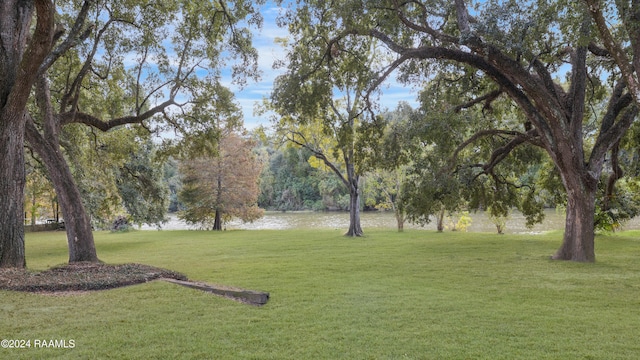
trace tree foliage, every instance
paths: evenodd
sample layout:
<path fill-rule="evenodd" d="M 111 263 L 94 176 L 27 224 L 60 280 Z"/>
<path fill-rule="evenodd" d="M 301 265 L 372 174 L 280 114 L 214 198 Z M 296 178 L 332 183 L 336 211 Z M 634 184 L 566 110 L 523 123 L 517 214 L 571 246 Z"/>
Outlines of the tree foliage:
<path fill-rule="evenodd" d="M 524 144 L 504 154 L 494 153 L 495 149 L 504 149 L 510 146 L 510 132 L 500 130 L 516 126 L 522 122 L 521 115 L 506 99 L 494 99 L 483 107 L 467 107 L 469 103 L 464 98 L 465 94 L 477 92 L 482 82 L 467 81 L 464 71 L 454 73 L 442 71 L 423 91 L 421 97 L 421 107 L 408 130 L 420 146 L 414 146 L 414 161 L 410 169 L 410 176 L 407 186 L 407 210 L 411 218 L 422 223 L 429 222 L 435 215 L 438 230 L 444 230 L 444 214 L 465 210 L 488 210 L 491 218 L 499 222 L 508 217 L 511 209 L 516 208 L 526 216 L 528 227 L 543 220 L 544 199 L 540 194 L 539 178 L 542 174 L 540 165 L 543 160 L 543 153 L 536 147 Z"/>
<path fill-rule="evenodd" d="M 300 148 L 292 146 L 279 146 L 269 143 L 260 147 L 267 155 L 262 162 L 266 164 L 260 177 L 260 191 L 259 206 L 268 210 L 288 211 L 303 210 L 348 210 L 348 192 L 340 180 L 331 172 L 323 166 L 315 167 L 309 163 L 309 159 L 313 158 L 311 151 L 305 148 Z"/>
<path fill-rule="evenodd" d="M 327 23 L 325 32 L 304 43 L 315 56 L 306 62 L 306 68 L 322 68 L 332 60 L 332 49 L 350 49 L 347 45 L 371 42 L 384 48 L 389 55 L 383 65 L 372 68 L 377 78 L 369 84 L 368 94 L 379 87 L 395 72 L 403 82 L 414 84 L 427 79 L 444 68 L 452 66 L 479 89 L 461 96 L 468 101 L 462 104 L 461 113 L 472 111 L 471 107 L 479 105 L 489 106 L 498 97 L 508 98 L 522 114 L 514 122 L 497 127 L 488 126 L 472 135 L 461 144 L 468 145 L 482 139 L 495 142 L 493 149 L 476 169 L 491 177 L 498 165 L 525 144 L 541 148 L 557 169 L 567 196 L 567 215 L 563 242 L 553 258 L 581 261 L 594 261 L 594 219 L 597 185 L 605 168 L 605 159 L 633 122 L 638 111 L 633 99 L 640 99 L 633 66 L 639 62 L 633 62 L 622 48 L 629 45 L 634 50 L 639 29 L 634 24 L 636 5 L 619 3 L 613 12 L 599 1 L 567 2 L 463 1 L 448 2 L 433 0 L 404 2 L 395 0 L 377 2 L 346 1 L 338 8 L 329 8 L 326 3 L 310 1 L 300 6 L 292 17 L 300 19 L 301 27 Z M 620 34 L 610 31 L 604 14 L 618 19 L 623 28 Z M 586 105 L 602 100 L 606 104 L 599 112 Z M 594 134 L 592 143 L 585 141 L 585 134 Z M 610 91 L 600 91 L 599 86 L 606 86 Z M 608 81 L 599 81 L 609 75 Z"/>
<path fill-rule="evenodd" d="M 363 173 L 361 166 L 363 152 L 360 144 L 372 134 L 379 123 L 374 115 L 377 109 L 370 100 L 369 87 L 375 76 L 372 68 L 377 65 L 380 54 L 373 41 L 344 39 L 341 43 L 329 42 L 333 29 L 340 26 L 341 20 L 337 15 L 345 10 L 329 3 L 313 2 L 308 5 L 299 5 L 296 12 L 284 16 L 281 21 L 287 24 L 290 32 L 287 50 L 287 72 L 276 79 L 270 104 L 280 117 L 276 120 L 277 131 L 290 142 L 310 150 L 317 161 L 333 171 L 349 191 L 350 199 L 350 225 L 346 236 L 362 236 L 363 232 L 360 223 L 360 178 Z"/>
<path fill-rule="evenodd" d="M 154 224 L 158 226 L 165 222 L 166 213 L 168 208 L 169 190 L 164 178 L 164 164 L 156 160 L 155 147 L 152 142 L 141 143 L 138 152 L 129 154 L 127 161 L 117 169 L 116 178 L 117 188 L 131 222 L 135 224 Z"/>
<path fill-rule="evenodd" d="M 82 203 L 82 194 L 74 180 L 73 171 L 62 148 L 68 126 L 78 124 L 104 132 L 127 125 L 136 125 L 155 132 L 173 131 L 180 140 L 191 136 L 191 143 L 197 143 L 195 134 L 207 139 L 210 117 L 202 115 L 203 109 L 224 111 L 229 102 L 216 103 L 223 68 L 227 68 L 240 84 L 257 75 L 257 53 L 251 45 L 251 33 L 244 26 L 259 26 L 262 18 L 256 8 L 261 2 L 239 0 L 230 2 L 174 1 L 66 1 L 34 0 L 30 1 L 7 1 L 2 3 L 0 40 L 5 54 L 0 61 L 0 122 L 1 151 L 0 167 L 12 174 L 11 178 L 0 176 L 3 229 L 0 241 L 0 266 L 24 266 L 21 195 L 24 185 L 24 172 L 13 167 L 23 165 L 22 148 L 25 136 L 46 167 L 58 195 L 65 218 L 71 262 L 80 261 L 98 261 L 92 236 L 89 217 Z"/>
<path fill-rule="evenodd" d="M 360 167 L 366 172 L 365 199 L 366 205 L 373 206 L 378 209 L 393 211 L 396 219 L 398 231 L 403 231 L 404 223 L 409 217 L 407 210 L 407 201 L 409 197 L 406 184 L 408 180 L 409 172 L 420 149 L 412 130 L 412 124 L 419 115 L 407 102 L 400 102 L 395 110 L 385 112 L 376 118 L 375 122 L 365 123 L 362 130 L 366 135 L 359 138 L 358 148 L 361 155 L 361 162 Z"/>
<path fill-rule="evenodd" d="M 186 160 L 182 163 L 181 170 L 183 174 L 183 186 L 179 196 L 185 208 L 178 216 L 189 224 L 197 224 L 215 230 L 223 230 L 223 223 L 233 218 L 238 218 L 246 222 L 251 222 L 261 217 L 263 212 L 257 205 L 259 190 L 258 180 L 262 169 L 252 151 L 253 143 L 232 132 L 219 140 L 219 152 L 214 156 L 206 156 L 190 160 Z"/>

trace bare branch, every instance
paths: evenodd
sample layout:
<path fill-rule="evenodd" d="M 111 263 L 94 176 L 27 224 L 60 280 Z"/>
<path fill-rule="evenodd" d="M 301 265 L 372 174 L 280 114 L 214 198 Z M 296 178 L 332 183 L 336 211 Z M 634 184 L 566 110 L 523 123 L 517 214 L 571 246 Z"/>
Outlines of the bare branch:
<path fill-rule="evenodd" d="M 610 57 L 611 55 L 609 51 L 605 48 L 603 48 L 599 46 L 592 42 L 588 44 L 588 50 L 593 54 L 597 56 L 606 57 Z"/>
<path fill-rule="evenodd" d="M 569 98 L 567 109 L 571 111 L 570 123 L 571 133 L 578 140 L 577 144 L 582 144 L 582 122 L 585 110 L 586 88 L 588 78 L 586 61 L 587 55 L 587 48 L 580 45 L 572 56 L 572 71 L 571 84 L 569 94 Z M 585 36 L 589 34 L 590 23 L 585 15 L 580 29 L 581 35 Z"/>
<path fill-rule="evenodd" d="M 456 12 L 457 17 L 458 27 L 460 31 L 463 36 L 469 36 L 471 32 L 469 20 L 469 16 L 464 0 L 455 0 Z"/>
<path fill-rule="evenodd" d="M 607 22 L 602 12 L 600 0 L 585 0 L 586 3 L 598 30 L 604 45 L 607 50 L 615 60 L 622 73 L 623 78 L 627 83 L 636 101 L 640 103 L 640 86 L 634 76 L 634 71 L 627 55 L 620 45 L 616 42 L 607 25 Z"/>
<path fill-rule="evenodd" d="M 520 132 L 513 130 L 489 129 L 479 131 L 473 135 L 468 139 L 458 146 L 454 152 L 451 158 L 456 159 L 461 151 L 469 145 L 474 142 L 483 137 L 499 135 L 505 135 L 524 138 L 525 139 L 532 136 L 532 134 Z"/>
<path fill-rule="evenodd" d="M 612 170 L 607 181 L 607 183 L 603 200 L 602 211 L 608 211 L 611 206 L 610 202 L 613 198 L 614 194 L 615 183 L 624 176 L 624 170 L 620 167 L 618 159 L 619 155 L 619 140 L 611 147 L 611 168 Z"/>
<path fill-rule="evenodd" d="M 457 43 L 458 39 L 454 37 L 436 30 L 430 27 L 426 23 L 422 25 L 417 24 L 408 19 L 404 14 L 401 7 L 409 3 L 417 6 L 421 8 L 423 13 L 427 13 L 427 9 L 425 5 L 421 3 L 416 1 L 404 2 L 401 4 L 396 0 L 394 2 L 395 10 L 401 22 L 409 28 L 419 32 L 428 34 L 433 38 L 444 42 L 453 43 Z"/>
<path fill-rule="evenodd" d="M 562 89 L 557 87 L 551 76 L 551 75 L 547 69 L 537 57 L 532 63 L 533 67 L 536 71 L 536 72 L 540 77 L 545 87 L 552 95 L 559 103 L 558 91 L 562 91 Z"/>
<path fill-rule="evenodd" d="M 79 93 L 80 85 L 91 68 L 91 65 L 96 54 L 98 50 L 98 46 L 103 35 L 111 24 L 116 20 L 111 18 L 110 18 L 100 30 L 97 34 L 94 40 L 93 46 L 91 51 L 85 60 L 83 66 L 76 76 L 70 87 L 67 92 L 62 98 L 60 102 L 60 111 L 65 111 L 67 108 L 71 100 L 71 96 Z M 75 96 L 74 103 L 77 103 L 77 96 Z"/>
<path fill-rule="evenodd" d="M 464 104 L 456 106 L 453 110 L 457 113 L 464 109 L 472 107 L 477 104 L 485 101 L 487 102 L 483 108 L 490 108 L 490 103 L 498 98 L 503 91 L 500 88 L 499 90 L 495 90 L 489 93 L 482 96 L 476 98 Z"/>
<path fill-rule="evenodd" d="M 54 31 L 54 24 L 55 12 L 53 2 L 45 0 L 37 0 L 35 3 L 37 18 L 37 23 L 28 43 L 21 62 L 20 63 L 20 73 L 24 75 L 21 81 L 17 81 L 13 87 L 6 103 L 12 104 L 16 110 L 21 112 L 25 105 L 30 91 L 37 78 L 37 74 L 39 66 L 46 57 L 51 47 Z"/>
<path fill-rule="evenodd" d="M 299 146 L 307 149 L 312 152 L 313 156 L 320 160 L 334 172 L 341 180 L 345 186 L 349 189 L 350 187 L 349 181 L 345 178 L 343 174 L 337 166 L 333 164 L 323 152 L 309 144 L 304 135 L 298 132 L 290 132 L 291 136 L 287 136 L 286 140 L 295 144 Z M 302 141 L 296 140 L 296 135 L 302 138 Z"/>
<path fill-rule="evenodd" d="M 591 169 L 598 168 L 604 160 L 604 155 L 613 145 L 619 141 L 632 124 L 639 112 L 638 106 L 634 104 L 633 106 L 628 106 L 624 112 L 620 116 L 618 122 L 610 126 L 607 130 L 600 133 L 597 139 L 589 159 L 589 166 Z M 631 95 L 622 98 L 621 101 L 631 103 Z"/>
<path fill-rule="evenodd" d="M 106 121 L 103 121 L 96 117 L 89 114 L 78 112 L 69 112 L 58 115 L 61 119 L 61 124 L 64 125 L 71 123 L 81 123 L 88 125 L 105 132 L 115 127 L 127 124 L 138 124 L 150 118 L 154 115 L 163 112 L 168 107 L 177 103 L 172 99 L 166 101 L 142 114 L 134 116 L 127 116 Z"/>
<path fill-rule="evenodd" d="M 472 136 L 471 138 L 459 145 L 454 152 L 454 155 L 450 158 L 452 159 L 451 164 L 455 164 L 455 161 L 460 151 L 473 142 L 482 137 L 497 135 L 504 135 L 515 136 L 508 143 L 496 149 L 494 149 L 488 162 L 470 165 L 470 167 L 482 168 L 482 172 L 476 176 L 476 177 L 482 174 L 492 174 L 495 167 L 497 165 L 501 162 L 515 149 L 519 146 L 525 143 L 529 143 L 537 146 L 541 146 L 536 139 L 537 137 L 537 131 L 533 129 L 525 133 L 518 132 L 514 131 L 493 129 L 494 130 L 488 130 L 480 131 Z"/>
<path fill-rule="evenodd" d="M 488 163 L 483 166 L 483 171 L 487 173 L 492 173 L 494 167 L 507 157 L 513 150 L 527 141 L 527 136 L 517 136 L 503 146 L 496 149 L 492 152 L 491 157 Z"/>
<path fill-rule="evenodd" d="M 87 0 L 83 2 L 82 7 L 77 16 L 75 22 L 70 31 L 66 39 L 61 43 L 49 54 L 41 65 L 38 70 L 38 74 L 41 74 L 48 70 L 58 58 L 71 48 L 88 38 L 94 26 L 90 26 L 81 33 L 82 29 L 83 28 L 92 3 L 93 1 Z"/>

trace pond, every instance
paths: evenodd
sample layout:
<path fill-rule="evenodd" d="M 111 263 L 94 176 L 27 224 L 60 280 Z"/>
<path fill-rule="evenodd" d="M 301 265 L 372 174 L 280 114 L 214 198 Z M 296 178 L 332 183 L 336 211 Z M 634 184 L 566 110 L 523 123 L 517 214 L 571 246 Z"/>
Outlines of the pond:
<path fill-rule="evenodd" d="M 349 223 L 349 214 L 345 212 L 312 212 L 265 212 L 264 217 L 252 223 L 243 223 L 239 221 L 233 221 L 225 225 L 227 229 L 237 229 L 258 230 L 267 229 L 274 230 L 299 228 L 303 229 L 318 228 L 326 229 L 347 230 Z M 512 213 L 506 223 L 505 233 L 541 233 L 547 231 L 564 229 L 564 213 L 551 209 L 545 209 L 545 221 L 529 229 L 525 225 L 525 219 L 523 215 L 517 212 Z M 361 212 L 361 225 L 365 232 L 369 229 L 396 229 L 397 225 L 392 212 Z M 484 211 L 470 212 L 471 223 L 466 231 L 475 232 L 496 232 L 496 227 Z M 167 223 L 163 225 L 162 229 L 169 230 L 188 229 L 197 230 L 197 226 L 190 226 L 179 220 L 175 214 L 171 214 Z M 433 221 L 423 227 L 415 224 L 405 223 L 405 229 L 417 229 L 436 230 L 436 225 Z M 624 226 L 624 230 L 640 229 L 640 219 L 635 218 Z M 155 227 L 143 226 L 142 230 L 155 230 Z"/>

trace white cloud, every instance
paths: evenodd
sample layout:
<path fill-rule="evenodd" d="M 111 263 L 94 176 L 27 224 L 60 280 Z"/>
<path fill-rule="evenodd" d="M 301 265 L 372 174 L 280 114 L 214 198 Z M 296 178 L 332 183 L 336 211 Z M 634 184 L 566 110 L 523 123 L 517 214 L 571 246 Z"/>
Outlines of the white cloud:
<path fill-rule="evenodd" d="M 242 89 L 230 84 L 230 79 L 228 85 L 235 93 L 236 99 L 243 111 L 245 121 L 245 127 L 250 128 L 254 128 L 260 125 L 269 126 L 269 120 L 267 116 L 258 116 L 254 115 L 254 109 L 256 105 L 261 103 L 264 98 L 268 98 L 272 90 L 274 81 L 276 77 L 282 74 L 284 70 L 273 68 L 274 62 L 286 59 L 286 54 L 285 49 L 280 45 L 276 43 L 276 38 L 283 38 L 288 36 L 287 30 L 276 26 L 276 19 L 284 9 L 272 5 L 268 6 L 261 11 L 264 19 L 262 28 L 254 34 L 253 39 L 254 46 L 258 53 L 258 67 L 261 73 L 260 80 L 256 82 L 250 82 Z"/>

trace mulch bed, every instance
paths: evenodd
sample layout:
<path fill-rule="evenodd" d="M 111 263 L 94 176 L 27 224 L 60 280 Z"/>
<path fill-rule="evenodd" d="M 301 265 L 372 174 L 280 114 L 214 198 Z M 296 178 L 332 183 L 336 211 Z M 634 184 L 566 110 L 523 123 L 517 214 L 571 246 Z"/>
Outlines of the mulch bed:
<path fill-rule="evenodd" d="M 269 293 L 209 284 L 191 281 L 183 274 L 169 270 L 141 264 L 132 263 L 115 265 L 99 263 L 74 263 L 54 267 L 40 272 L 33 272 L 26 269 L 18 269 L 12 268 L 4 269 L 0 268 L 0 290 L 7 290 L 29 292 L 54 295 L 65 295 L 81 293 L 87 291 L 111 289 L 131 285 L 144 283 L 160 279 L 180 285 L 201 290 L 247 304 L 259 306 L 265 305 L 269 298 Z"/>
<path fill-rule="evenodd" d="M 132 263 L 115 265 L 98 263 L 74 263 L 59 266 L 40 272 L 34 272 L 24 269 L 0 269 L 0 289 L 30 292 L 58 292 L 102 290 L 143 283 L 162 278 L 167 278 L 186 281 L 187 276 L 173 271 L 146 265 Z"/>

